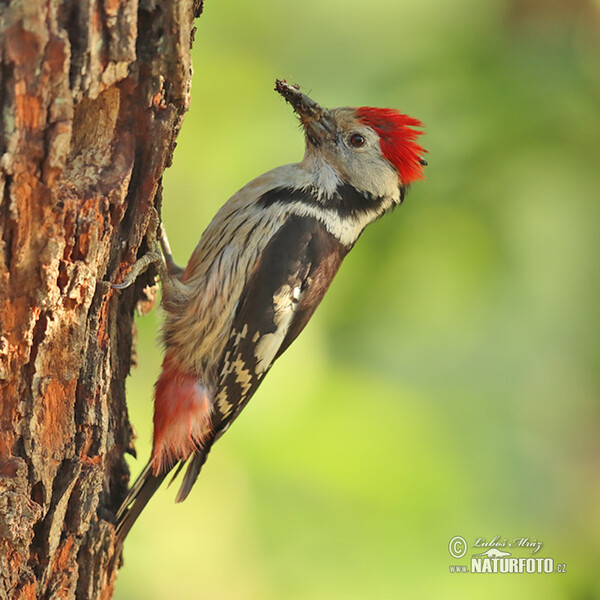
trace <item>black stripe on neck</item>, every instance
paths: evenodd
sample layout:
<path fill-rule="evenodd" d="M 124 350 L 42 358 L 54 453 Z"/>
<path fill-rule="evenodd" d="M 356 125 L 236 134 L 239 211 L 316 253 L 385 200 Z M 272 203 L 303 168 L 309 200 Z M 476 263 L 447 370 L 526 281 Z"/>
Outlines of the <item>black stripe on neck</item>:
<path fill-rule="evenodd" d="M 401 185 L 400 188 L 400 203 L 401 205 L 404 201 L 409 188 L 409 186 L 403 185 Z"/>
<path fill-rule="evenodd" d="M 317 190 L 313 187 L 304 188 L 276 187 L 266 192 L 258 199 L 258 204 L 267 207 L 275 203 L 284 204 L 297 202 L 311 206 L 319 206 L 334 210 L 342 217 L 353 217 L 381 209 L 384 203 L 383 198 L 373 196 L 365 192 L 361 192 L 349 183 L 345 183 L 338 186 L 333 195 L 318 200 Z"/>

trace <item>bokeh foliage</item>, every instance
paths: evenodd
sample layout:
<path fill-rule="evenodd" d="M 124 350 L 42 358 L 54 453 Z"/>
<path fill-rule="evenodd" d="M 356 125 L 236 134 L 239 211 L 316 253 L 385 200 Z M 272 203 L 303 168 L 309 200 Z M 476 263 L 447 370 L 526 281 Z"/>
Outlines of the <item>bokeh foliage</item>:
<path fill-rule="evenodd" d="M 272 89 L 276 76 L 297 81 L 324 105 L 390 105 L 425 121 L 429 165 L 426 182 L 415 184 L 403 206 L 368 229 L 348 258 L 313 322 L 276 366 L 231 431 L 217 444 L 191 497 L 182 505 L 173 505 L 174 489 L 160 490 L 128 538 L 116 599 L 208 598 L 215 600 L 458 598 L 600 598 L 597 570 L 600 538 L 599 389 L 600 61 L 600 4 L 592 0 L 406 0 L 402 2 L 330 0 L 234 2 L 207 0 L 196 37 L 193 99 L 165 185 L 163 214 L 176 258 L 184 263 L 216 209 L 250 178 L 277 165 L 301 159 L 303 143 L 291 111 Z M 567 575 L 450 575 L 448 541 L 453 537 L 529 537 L 545 543 L 539 554 L 567 564 Z M 159 371 L 160 353 L 156 341 L 159 311 L 138 320 L 140 366 L 127 383 L 131 417 L 139 433 L 134 474 L 143 466 L 151 447 L 152 384 Z"/>

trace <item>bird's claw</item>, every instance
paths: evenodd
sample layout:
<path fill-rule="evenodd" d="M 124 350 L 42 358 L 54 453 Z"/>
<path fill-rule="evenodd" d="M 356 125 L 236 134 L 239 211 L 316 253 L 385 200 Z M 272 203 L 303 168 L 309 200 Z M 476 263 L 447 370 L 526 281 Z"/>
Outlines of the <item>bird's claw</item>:
<path fill-rule="evenodd" d="M 111 287 L 117 290 L 121 290 L 125 289 L 135 282 L 138 277 L 152 265 L 156 265 L 161 280 L 164 281 L 169 277 L 171 269 L 181 269 L 174 262 L 172 258 L 166 237 L 166 233 L 155 208 L 153 206 L 151 213 L 148 227 L 146 235 L 149 251 L 135 262 L 131 267 L 124 280 L 120 283 L 111 283 Z M 168 253 L 165 257 L 161 251 L 161 246 L 165 249 L 165 244 Z M 160 228 L 160 244 L 157 235 Z M 172 267 L 170 269 L 165 265 L 165 261 Z"/>

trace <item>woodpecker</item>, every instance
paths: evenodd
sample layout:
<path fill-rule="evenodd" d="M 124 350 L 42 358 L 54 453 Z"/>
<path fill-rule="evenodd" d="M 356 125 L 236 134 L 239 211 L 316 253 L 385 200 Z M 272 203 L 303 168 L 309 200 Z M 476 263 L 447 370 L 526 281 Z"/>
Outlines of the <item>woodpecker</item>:
<path fill-rule="evenodd" d="M 155 386 L 153 450 L 149 461 L 117 512 L 117 535 L 121 542 L 157 488 L 174 467 L 177 473 L 188 464 L 175 501 L 183 501 L 190 492 L 213 444 L 222 436 L 249 401 L 272 366 L 305 327 L 329 287 L 342 262 L 367 225 L 402 203 L 411 183 L 423 179 L 424 149 L 417 142 L 422 122 L 392 109 L 367 107 L 325 109 L 287 82 L 277 79 L 275 89 L 294 107 L 305 134 L 305 154 L 302 162 L 280 166 L 252 180 L 225 203 L 206 228 L 183 273 L 175 268 L 166 244 L 162 244 L 166 263 L 158 263 L 163 287 L 164 326 L 162 334 L 165 350 L 161 373 Z"/>

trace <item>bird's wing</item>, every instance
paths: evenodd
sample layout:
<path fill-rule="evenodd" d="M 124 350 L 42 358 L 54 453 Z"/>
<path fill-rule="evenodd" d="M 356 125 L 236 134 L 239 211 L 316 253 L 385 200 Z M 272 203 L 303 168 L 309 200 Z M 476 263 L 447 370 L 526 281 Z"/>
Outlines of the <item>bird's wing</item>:
<path fill-rule="evenodd" d="M 226 430 L 249 400 L 274 362 L 302 331 L 322 299 L 348 250 L 315 218 L 296 216 L 283 225 L 268 243 L 251 273 L 237 305 L 230 335 L 217 371 L 217 382 L 212 415 L 214 441 Z M 181 501 L 186 497 L 197 477 L 205 457 L 192 457 L 176 500 Z"/>
<path fill-rule="evenodd" d="M 326 292 L 346 253 L 346 249 L 315 218 L 298 216 L 293 218 L 278 231 L 267 246 L 250 276 L 238 305 L 229 340 L 225 348 L 220 367 L 215 404 L 225 424 L 242 409 L 274 362 L 299 334 L 310 318 Z"/>

